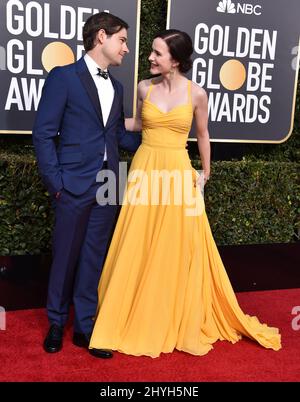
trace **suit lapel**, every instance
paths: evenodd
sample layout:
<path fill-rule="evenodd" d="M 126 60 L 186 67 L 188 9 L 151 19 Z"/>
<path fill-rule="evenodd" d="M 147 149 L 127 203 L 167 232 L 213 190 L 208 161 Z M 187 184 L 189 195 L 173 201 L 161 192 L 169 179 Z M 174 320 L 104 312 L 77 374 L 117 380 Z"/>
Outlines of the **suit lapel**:
<path fill-rule="evenodd" d="M 84 87 L 88 94 L 93 106 L 102 125 L 103 127 L 103 123 L 102 112 L 101 107 L 98 95 L 97 89 L 93 80 L 93 79 L 88 70 L 85 62 L 83 58 L 81 58 L 77 63 L 77 73 Z"/>
<path fill-rule="evenodd" d="M 113 76 L 111 74 L 110 77 L 112 84 L 114 88 L 114 97 L 110 111 L 110 113 L 107 120 L 106 126 L 108 126 L 110 124 L 110 120 L 113 118 L 114 113 L 116 109 L 116 107 L 119 101 L 119 91 L 118 86 Z"/>

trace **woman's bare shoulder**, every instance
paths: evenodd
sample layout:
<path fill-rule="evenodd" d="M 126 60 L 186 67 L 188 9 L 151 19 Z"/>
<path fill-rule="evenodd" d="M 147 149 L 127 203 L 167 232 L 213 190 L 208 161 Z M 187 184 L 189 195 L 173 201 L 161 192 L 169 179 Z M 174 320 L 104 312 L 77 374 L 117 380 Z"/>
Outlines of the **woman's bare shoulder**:
<path fill-rule="evenodd" d="M 199 101 L 202 100 L 206 100 L 207 98 L 207 94 L 204 88 L 201 87 L 197 84 L 193 82 L 192 83 L 192 95 L 194 99 Z"/>
<path fill-rule="evenodd" d="M 206 92 L 204 88 L 201 87 L 197 84 L 193 82 L 192 83 L 192 91 L 191 89 L 192 97 L 192 101 L 195 108 L 199 107 L 203 108 L 201 107 L 207 108 L 208 101 L 208 97 Z"/>
<path fill-rule="evenodd" d="M 140 81 L 138 84 L 138 91 L 140 98 L 144 99 L 145 98 L 151 84 L 152 80 L 153 79 L 147 79 Z"/>

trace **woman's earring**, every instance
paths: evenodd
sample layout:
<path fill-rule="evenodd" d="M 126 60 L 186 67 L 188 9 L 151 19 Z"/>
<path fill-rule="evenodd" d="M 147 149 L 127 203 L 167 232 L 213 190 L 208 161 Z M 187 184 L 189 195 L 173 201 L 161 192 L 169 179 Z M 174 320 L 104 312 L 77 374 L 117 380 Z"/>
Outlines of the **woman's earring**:
<path fill-rule="evenodd" d="M 175 70 L 173 67 L 171 68 L 169 74 L 170 72 L 170 79 L 173 79 L 174 78 Z"/>

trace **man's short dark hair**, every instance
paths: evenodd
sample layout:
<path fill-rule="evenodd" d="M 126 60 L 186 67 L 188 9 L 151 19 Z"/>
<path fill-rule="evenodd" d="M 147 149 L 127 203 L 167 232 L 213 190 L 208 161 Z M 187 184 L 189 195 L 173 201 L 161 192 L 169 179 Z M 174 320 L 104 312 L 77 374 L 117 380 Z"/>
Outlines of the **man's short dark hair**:
<path fill-rule="evenodd" d="M 128 29 L 129 25 L 123 20 L 118 17 L 106 12 L 100 12 L 89 17 L 85 24 L 83 28 L 83 39 L 84 47 L 86 52 L 93 49 L 95 46 L 95 39 L 97 34 L 100 29 L 104 30 L 108 36 L 112 35 L 118 32 L 123 28 Z"/>

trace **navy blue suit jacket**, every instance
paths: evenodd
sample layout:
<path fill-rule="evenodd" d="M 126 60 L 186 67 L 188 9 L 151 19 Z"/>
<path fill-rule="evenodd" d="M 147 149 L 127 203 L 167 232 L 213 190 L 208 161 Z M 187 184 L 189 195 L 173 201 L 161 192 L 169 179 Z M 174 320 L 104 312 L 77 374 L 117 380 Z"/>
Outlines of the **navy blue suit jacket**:
<path fill-rule="evenodd" d="M 33 140 L 36 152 L 39 169 L 43 180 L 49 192 L 53 194 L 64 188 L 74 194 L 79 195 L 84 193 L 96 179 L 97 172 L 102 168 L 105 147 L 106 143 L 108 168 L 113 170 L 118 178 L 119 146 L 130 151 L 136 151 L 142 139 L 139 134 L 126 132 L 124 124 L 123 101 L 123 89 L 121 84 L 110 75 L 115 92 L 110 114 L 104 128 L 101 109 L 96 86 L 83 58 L 80 60 L 70 65 L 54 68 L 49 74 L 45 82 L 33 130 Z M 58 146 L 54 140 L 57 136 L 59 137 Z"/>

